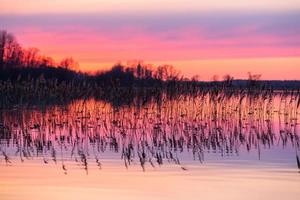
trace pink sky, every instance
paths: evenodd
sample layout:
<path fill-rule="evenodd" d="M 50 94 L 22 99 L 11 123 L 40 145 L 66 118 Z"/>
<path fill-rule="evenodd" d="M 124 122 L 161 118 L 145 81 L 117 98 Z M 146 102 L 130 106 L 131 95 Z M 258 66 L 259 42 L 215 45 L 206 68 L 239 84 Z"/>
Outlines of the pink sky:
<path fill-rule="evenodd" d="M 81 70 L 92 71 L 107 68 L 117 62 L 124 62 L 132 60 L 142 60 L 148 63 L 161 64 L 171 64 L 176 67 L 186 76 L 200 75 L 201 79 L 208 80 L 215 74 L 221 77 L 228 72 L 238 78 L 246 78 L 248 72 L 261 73 L 264 79 L 300 79 L 300 16 L 297 11 L 300 7 L 299 0 L 283 1 L 273 1 L 267 0 L 259 1 L 255 0 L 247 7 L 245 2 L 241 1 L 228 0 L 225 4 L 220 1 L 216 0 L 200 5 L 198 1 L 190 0 L 190 4 L 186 4 L 182 1 L 175 1 L 174 5 L 169 6 L 168 1 L 163 1 L 161 9 L 166 12 L 157 13 L 154 5 L 144 6 L 134 0 L 122 0 L 119 6 L 107 1 L 86 0 L 86 4 L 81 1 L 76 1 L 72 4 L 67 0 L 56 3 L 46 0 L 42 5 L 48 5 L 39 9 L 40 2 L 32 0 L 25 4 L 19 3 L 12 7 L 12 1 L 0 0 L 2 13 L 0 15 L 1 27 L 15 34 L 19 42 L 26 47 L 32 46 L 40 49 L 42 53 L 53 57 L 58 60 L 64 57 L 71 56 L 80 63 Z M 88 5 L 94 5 L 92 11 Z M 126 2 L 129 7 L 123 6 Z M 59 9 L 54 8 L 60 5 Z"/>

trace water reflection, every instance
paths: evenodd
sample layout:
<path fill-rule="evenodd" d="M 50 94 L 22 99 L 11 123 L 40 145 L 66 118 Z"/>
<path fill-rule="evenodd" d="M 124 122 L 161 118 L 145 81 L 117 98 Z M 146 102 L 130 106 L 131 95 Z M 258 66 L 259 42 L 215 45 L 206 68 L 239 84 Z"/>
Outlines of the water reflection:
<path fill-rule="evenodd" d="M 22 162 L 35 159 L 41 159 L 41 163 L 48 164 L 52 162 L 57 163 L 67 175 L 69 163 L 76 163 L 88 173 L 89 165 L 96 165 L 100 170 L 103 166 L 103 158 L 115 159 L 115 154 L 119 156 L 127 169 L 133 163 L 138 163 L 144 171 L 148 167 L 154 167 L 161 166 L 165 163 L 171 163 L 183 170 L 189 170 L 184 165 L 188 157 L 200 163 L 205 162 L 206 156 L 212 154 L 217 155 L 216 159 L 228 156 L 237 156 L 242 159 L 244 151 L 256 152 L 259 160 L 262 151 L 270 148 L 272 157 L 280 153 L 272 147 L 294 148 L 294 159 L 289 161 L 300 168 L 298 153 L 300 148 L 297 117 L 299 116 L 299 96 L 292 94 L 285 94 L 280 92 L 267 95 L 236 94 L 228 95 L 209 93 L 204 93 L 191 96 L 179 96 L 173 99 L 163 95 L 158 99 L 152 99 L 146 104 L 136 104 L 116 108 L 109 103 L 92 99 L 76 101 L 65 106 L 58 106 L 31 109 L 19 108 L 8 110 L 0 110 L 0 151 L 3 159 L 7 165 L 12 165 L 17 158 Z"/>

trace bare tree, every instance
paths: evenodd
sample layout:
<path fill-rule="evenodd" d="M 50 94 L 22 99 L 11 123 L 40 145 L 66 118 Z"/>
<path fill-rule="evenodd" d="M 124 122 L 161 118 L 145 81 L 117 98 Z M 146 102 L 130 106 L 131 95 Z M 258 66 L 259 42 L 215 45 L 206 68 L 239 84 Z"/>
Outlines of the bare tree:
<path fill-rule="evenodd" d="M 79 68 L 79 64 L 71 57 L 67 57 L 69 58 L 65 58 L 60 62 L 60 66 L 66 69 L 78 70 L 77 69 Z"/>
<path fill-rule="evenodd" d="M 166 68 L 163 66 L 158 66 L 155 74 L 155 78 L 161 80 L 165 80 L 166 76 Z"/>
<path fill-rule="evenodd" d="M 55 66 L 55 60 L 54 62 L 53 58 L 46 56 L 42 56 L 40 60 L 42 61 L 40 61 L 42 66 L 48 67 L 51 66 Z"/>
<path fill-rule="evenodd" d="M 223 79 L 225 86 L 229 86 L 228 87 L 232 86 L 232 85 L 234 78 L 234 77 L 228 74 L 227 74 L 223 76 Z"/>
<path fill-rule="evenodd" d="M 162 65 L 157 68 L 156 74 L 156 78 L 162 80 L 178 80 L 180 75 L 180 72 L 177 70 L 171 65 Z"/>
<path fill-rule="evenodd" d="M 4 65 L 4 55 L 6 43 L 6 39 L 7 33 L 6 31 L 0 31 L 0 69 L 3 69 Z"/>
<path fill-rule="evenodd" d="M 39 49 L 35 48 L 30 48 L 26 50 L 24 50 L 24 55 L 23 62 L 25 66 L 30 67 L 36 67 L 38 64 L 39 53 Z"/>
<path fill-rule="evenodd" d="M 12 34 L 8 33 L 5 31 L 0 31 L 0 69 L 2 69 L 4 68 L 6 63 L 12 65 L 18 64 L 20 63 L 15 63 L 20 61 L 20 58 L 22 50 L 20 46 L 17 42 L 15 38 Z"/>
<path fill-rule="evenodd" d="M 261 74 L 253 74 L 250 72 L 248 72 L 248 84 L 250 88 L 253 87 L 259 86 L 259 81 L 261 77 Z"/>

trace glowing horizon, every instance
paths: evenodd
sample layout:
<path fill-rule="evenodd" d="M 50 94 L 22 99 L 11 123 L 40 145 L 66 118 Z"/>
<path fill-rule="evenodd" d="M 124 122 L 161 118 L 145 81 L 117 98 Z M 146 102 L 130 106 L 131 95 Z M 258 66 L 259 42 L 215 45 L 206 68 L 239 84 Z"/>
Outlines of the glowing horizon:
<path fill-rule="evenodd" d="M 111 1 L 81 0 L 73 1 L 68 0 L 56 1 L 46 0 L 42 2 L 34 0 L 24 2 L 16 0 L 0 0 L 0 28 L 13 33 L 24 47 L 37 47 L 44 54 L 58 60 L 64 57 L 72 57 L 79 62 L 82 71 L 92 71 L 104 69 L 120 61 L 142 60 L 147 63 L 156 64 L 172 64 L 188 77 L 199 75 L 202 80 L 209 80 L 215 74 L 221 77 L 225 74 L 231 74 L 237 78 L 246 78 L 248 72 L 263 74 L 262 79 L 299 79 L 300 75 L 300 29 L 299 20 L 300 0 L 281 1 L 277 0 L 265 0 L 243 1 L 229 0 L 225 1 L 213 0 L 209 2 L 192 0 L 186 1 L 181 0 L 175 1 L 171 4 L 169 0 L 163 1 L 158 8 L 158 1 L 141 1 L 131 0 Z"/>

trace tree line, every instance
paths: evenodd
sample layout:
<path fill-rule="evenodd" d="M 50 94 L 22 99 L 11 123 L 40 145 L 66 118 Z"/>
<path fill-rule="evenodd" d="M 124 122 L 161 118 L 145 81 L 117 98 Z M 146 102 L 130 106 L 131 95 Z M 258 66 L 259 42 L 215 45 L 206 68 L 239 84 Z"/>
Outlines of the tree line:
<path fill-rule="evenodd" d="M 129 80 L 158 80 L 162 81 L 175 80 L 183 80 L 183 77 L 180 77 L 180 72 L 170 65 L 165 65 L 154 67 L 151 65 L 140 62 L 133 62 L 126 66 L 119 63 L 114 66 L 109 71 L 99 71 L 93 76 L 79 72 L 79 64 L 71 57 L 64 58 L 60 62 L 56 62 L 52 57 L 42 55 L 37 48 L 23 48 L 17 41 L 14 35 L 3 30 L 0 33 L 0 70 L 3 72 L 8 72 L 15 77 L 17 72 L 18 76 L 25 74 L 27 75 L 26 71 L 34 75 L 39 76 L 43 74 L 47 77 L 46 73 L 51 73 L 51 71 L 58 73 L 57 75 L 62 75 L 62 71 L 68 75 L 72 74 L 75 78 L 79 77 L 92 78 L 98 80 L 108 80 L 109 78 L 120 79 L 124 78 Z"/>
<path fill-rule="evenodd" d="M 63 81 L 67 82 L 76 81 L 86 82 L 99 85 L 106 88 L 112 86 L 112 87 L 123 86 L 141 86 L 162 87 L 162 85 L 186 84 L 189 83 L 210 87 L 256 87 L 262 83 L 277 89 L 300 88 L 300 81 L 287 81 L 283 82 L 273 81 L 260 81 L 261 75 L 248 73 L 248 80 L 234 80 L 234 77 L 226 74 L 221 81 L 215 75 L 210 83 L 199 82 L 197 75 L 189 79 L 181 75 L 179 71 L 175 69 L 172 65 L 166 65 L 154 66 L 150 64 L 146 64 L 140 61 L 134 61 L 124 65 L 120 63 L 115 64 L 111 69 L 104 71 L 99 71 L 92 75 L 87 73 L 79 72 L 79 64 L 71 57 L 65 58 L 58 62 L 56 62 L 53 58 L 41 54 L 37 48 L 23 48 L 17 41 L 16 37 L 12 34 L 4 30 L 0 30 L 0 80 L 5 81 L 10 80 L 12 81 L 17 80 L 21 81 L 26 80 L 30 81 L 40 79 Z"/>
<path fill-rule="evenodd" d="M 29 48 L 24 48 L 17 42 L 16 37 L 12 34 L 4 30 L 0 30 L 0 69 L 2 70 L 8 68 L 22 68 L 29 67 L 33 68 L 44 67 L 58 67 L 70 69 L 78 69 L 78 63 L 71 57 L 64 58 L 60 62 L 56 63 L 52 57 L 41 55 L 39 49 L 33 47 Z"/>

